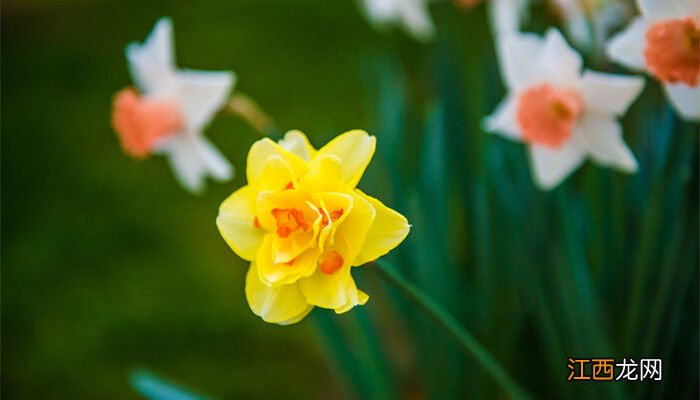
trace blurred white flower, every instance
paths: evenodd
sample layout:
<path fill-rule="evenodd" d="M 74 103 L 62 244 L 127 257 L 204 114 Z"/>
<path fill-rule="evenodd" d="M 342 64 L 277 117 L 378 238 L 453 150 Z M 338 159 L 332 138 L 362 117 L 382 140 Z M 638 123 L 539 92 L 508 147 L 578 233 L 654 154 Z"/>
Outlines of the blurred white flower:
<path fill-rule="evenodd" d="M 435 34 L 435 27 L 429 9 L 429 4 L 430 0 L 359 0 L 360 5 L 370 22 L 379 29 L 384 29 L 390 25 L 400 25 L 408 33 L 418 40 L 423 41 L 428 41 L 434 38 Z"/>
<path fill-rule="evenodd" d="M 600 73 L 582 69 L 582 60 L 579 54 L 570 47 L 559 32 L 553 28 L 548 30 L 544 38 L 533 34 L 517 33 L 498 36 L 502 74 L 509 91 L 506 97 L 491 116 L 484 120 L 484 129 L 528 144 L 533 177 L 539 188 L 547 190 L 555 187 L 583 163 L 589 155 L 594 162 L 602 166 L 612 167 L 627 173 L 636 172 L 638 166 L 634 156 L 622 137 L 622 128 L 616 118 L 625 113 L 629 106 L 642 90 L 644 83 L 643 78 Z"/>
<path fill-rule="evenodd" d="M 528 4 L 528 0 L 489 0 L 489 10 L 492 28 L 496 34 L 504 34 L 516 32 L 520 30 L 522 21 L 525 17 Z"/>
<path fill-rule="evenodd" d="M 203 189 L 206 175 L 221 181 L 231 179 L 234 169 L 224 157 L 203 135 L 202 131 L 216 113 L 225 103 L 235 80 L 235 74 L 229 71 L 215 72 L 178 69 L 174 61 L 172 22 L 167 18 L 161 18 L 143 44 L 132 43 L 125 50 L 131 76 L 138 89 L 128 88 L 122 90 L 115 97 L 113 111 L 113 125 L 119 136 L 125 152 L 137 158 L 143 158 L 153 153 L 166 155 L 178 181 L 185 189 L 197 193 Z"/>
<path fill-rule="evenodd" d="M 628 27 L 609 41 L 607 51 L 610 58 L 631 69 L 647 72 L 662 82 L 670 101 L 679 114 L 686 119 L 700 121 L 700 0 L 637 0 L 641 15 L 632 20 Z"/>

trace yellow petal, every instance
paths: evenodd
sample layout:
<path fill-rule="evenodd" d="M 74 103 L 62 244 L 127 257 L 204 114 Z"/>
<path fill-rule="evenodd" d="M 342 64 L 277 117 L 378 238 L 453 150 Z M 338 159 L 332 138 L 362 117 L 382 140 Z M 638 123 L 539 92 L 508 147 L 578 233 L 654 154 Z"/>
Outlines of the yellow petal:
<path fill-rule="evenodd" d="M 318 256 L 318 250 L 314 248 L 306 251 L 287 262 L 275 262 L 275 256 L 273 248 L 273 235 L 269 234 L 265 238 L 259 250 L 256 260 L 256 265 L 260 279 L 266 286 L 275 287 L 296 282 L 299 278 L 308 276 L 312 274 L 316 267 Z"/>
<path fill-rule="evenodd" d="M 347 296 L 346 295 L 347 300 L 346 304 L 334 310 L 337 314 L 341 314 L 346 312 L 352 309 L 357 305 L 364 305 L 368 301 L 369 297 L 366 293 L 356 288 L 356 286 L 353 279 L 352 285 L 348 285 L 348 288 L 346 292 Z"/>
<path fill-rule="evenodd" d="M 315 158 L 313 163 L 310 164 L 310 169 L 301 179 L 299 185 L 299 189 L 313 193 L 318 192 L 347 191 L 351 189 L 343 181 L 341 176 L 342 170 L 341 160 L 337 156 L 331 155 L 324 155 Z"/>
<path fill-rule="evenodd" d="M 264 138 L 254 143 L 249 152 L 247 162 L 247 176 L 248 184 L 253 186 L 257 185 L 259 179 L 263 172 L 269 158 L 273 156 L 279 156 L 289 167 L 293 172 L 295 176 L 303 176 L 308 170 L 307 162 L 298 156 L 286 150 L 276 143 L 268 138 Z"/>
<path fill-rule="evenodd" d="M 251 261 L 255 258 L 263 238 L 266 232 L 263 229 L 256 227 L 254 222 L 255 198 L 254 194 L 249 186 L 244 186 L 232 194 L 221 204 L 216 222 L 218 228 L 222 236 L 226 242 L 233 250 L 237 255 L 246 260 Z"/>
<path fill-rule="evenodd" d="M 255 263 L 252 263 L 248 271 L 246 278 L 246 286 L 245 290 L 247 300 L 252 311 L 266 322 L 284 325 L 295 323 L 304 318 L 314 307 L 307 303 L 297 284 L 285 285 L 273 288 L 267 286 L 260 281 Z"/>
<path fill-rule="evenodd" d="M 273 155 L 268 158 L 262 171 L 257 183 L 256 189 L 258 192 L 263 191 L 282 191 L 286 189 L 294 187 L 296 179 L 292 170 L 286 162 L 278 155 Z"/>
<path fill-rule="evenodd" d="M 309 143 L 308 139 L 304 133 L 298 130 L 290 130 L 285 134 L 284 138 L 279 141 L 279 145 L 290 152 L 295 154 L 308 162 L 316 153 L 316 149 Z"/>
<path fill-rule="evenodd" d="M 341 161 L 341 177 L 344 182 L 351 187 L 354 188 L 360 180 L 374 153 L 376 145 L 376 138 L 361 130 L 354 130 L 342 134 L 337 137 L 321 148 L 311 162 L 312 164 L 320 160 L 323 156 L 330 155 L 338 157 Z"/>
<path fill-rule="evenodd" d="M 314 199 L 320 206 L 319 212 L 323 213 L 322 220 L 325 224 L 319 234 L 318 243 L 321 252 L 326 244 L 333 246 L 335 234 L 343 222 L 352 211 L 353 197 L 342 193 L 327 193 L 319 193 L 314 195 Z"/>
<path fill-rule="evenodd" d="M 358 189 L 355 190 L 357 194 L 368 201 L 374 208 L 376 212 L 374 220 L 367 233 L 363 246 L 357 257 L 354 261 L 353 265 L 360 265 L 378 258 L 386 254 L 401 243 L 405 238 L 409 232 L 410 226 L 406 218 L 399 213 L 387 207 L 378 200 L 366 195 Z"/>
<path fill-rule="evenodd" d="M 367 240 L 367 236 L 372 225 L 376 217 L 376 211 L 370 202 L 354 190 L 351 194 L 353 198 L 353 202 L 352 209 L 343 222 L 339 226 L 335 234 L 335 240 L 341 238 L 345 241 L 347 248 L 346 253 L 349 258 L 351 265 L 356 265 L 356 260 Z"/>
<path fill-rule="evenodd" d="M 350 272 L 350 263 L 346 255 L 347 248 L 347 244 L 339 240 L 333 248 L 327 248 L 325 252 L 336 252 L 343 257 L 342 266 L 338 269 L 331 273 L 324 273 L 320 265 L 311 276 L 299 279 L 298 283 L 301 290 L 308 303 L 321 307 L 331 309 L 337 309 L 346 305 L 349 300 L 349 285 L 354 285 Z"/>

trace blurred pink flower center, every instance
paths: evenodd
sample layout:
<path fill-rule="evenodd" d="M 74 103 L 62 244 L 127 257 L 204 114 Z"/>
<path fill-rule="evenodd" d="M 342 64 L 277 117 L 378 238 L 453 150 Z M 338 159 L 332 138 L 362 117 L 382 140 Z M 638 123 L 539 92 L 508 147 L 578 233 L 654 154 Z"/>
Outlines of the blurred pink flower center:
<path fill-rule="evenodd" d="M 527 89 L 521 94 L 519 99 L 516 118 L 522 133 L 522 139 L 525 141 L 553 148 L 559 148 L 569 140 L 574 126 L 582 110 L 582 102 L 577 92 L 567 88 L 560 88 L 547 84 L 541 84 Z"/>
<path fill-rule="evenodd" d="M 158 140 L 176 133 L 182 126 L 181 114 L 176 105 L 168 102 L 144 99 L 132 88 L 125 88 L 117 93 L 114 99 L 112 121 L 115 130 L 120 138 L 123 149 L 128 154 L 136 158 L 145 158 L 151 153 Z"/>
<path fill-rule="evenodd" d="M 660 80 L 671 83 L 681 82 L 692 87 L 697 86 L 700 79 L 700 17 L 689 17 L 682 19 L 672 19 L 654 23 L 648 30 L 646 34 L 646 45 L 644 53 L 647 68 Z"/>

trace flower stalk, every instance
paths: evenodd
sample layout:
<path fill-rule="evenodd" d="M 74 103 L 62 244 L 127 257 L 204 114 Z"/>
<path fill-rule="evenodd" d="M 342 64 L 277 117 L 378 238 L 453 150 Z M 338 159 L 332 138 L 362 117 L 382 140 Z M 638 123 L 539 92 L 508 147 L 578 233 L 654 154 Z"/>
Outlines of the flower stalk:
<path fill-rule="evenodd" d="M 481 343 L 468 331 L 444 308 L 434 300 L 411 283 L 406 279 L 388 263 L 382 260 L 373 261 L 377 268 L 372 268 L 380 277 L 398 289 L 411 301 L 427 314 L 433 321 L 446 330 L 449 335 L 458 342 L 463 350 L 479 362 L 492 377 L 512 399 L 530 399 L 529 395 L 508 373 L 505 369 Z"/>
<path fill-rule="evenodd" d="M 225 109 L 231 114 L 237 116 L 245 121 L 264 136 L 267 135 L 277 133 L 277 129 L 273 119 L 267 114 L 257 102 L 248 95 L 239 91 L 235 91 L 228 103 Z"/>

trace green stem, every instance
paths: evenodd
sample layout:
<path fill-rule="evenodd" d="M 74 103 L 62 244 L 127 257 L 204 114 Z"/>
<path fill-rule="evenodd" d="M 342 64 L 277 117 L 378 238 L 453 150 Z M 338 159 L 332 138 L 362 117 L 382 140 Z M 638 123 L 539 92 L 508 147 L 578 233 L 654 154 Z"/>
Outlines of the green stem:
<path fill-rule="evenodd" d="M 465 352 L 475 358 L 512 399 L 529 399 L 527 393 L 508 373 L 492 355 L 478 342 L 474 336 L 470 333 L 447 311 L 430 297 L 421 291 L 406 279 L 389 264 L 382 260 L 375 260 L 376 268 L 371 268 L 385 280 L 401 291 L 409 300 L 413 302 L 440 326 L 446 330 L 461 346 Z"/>

